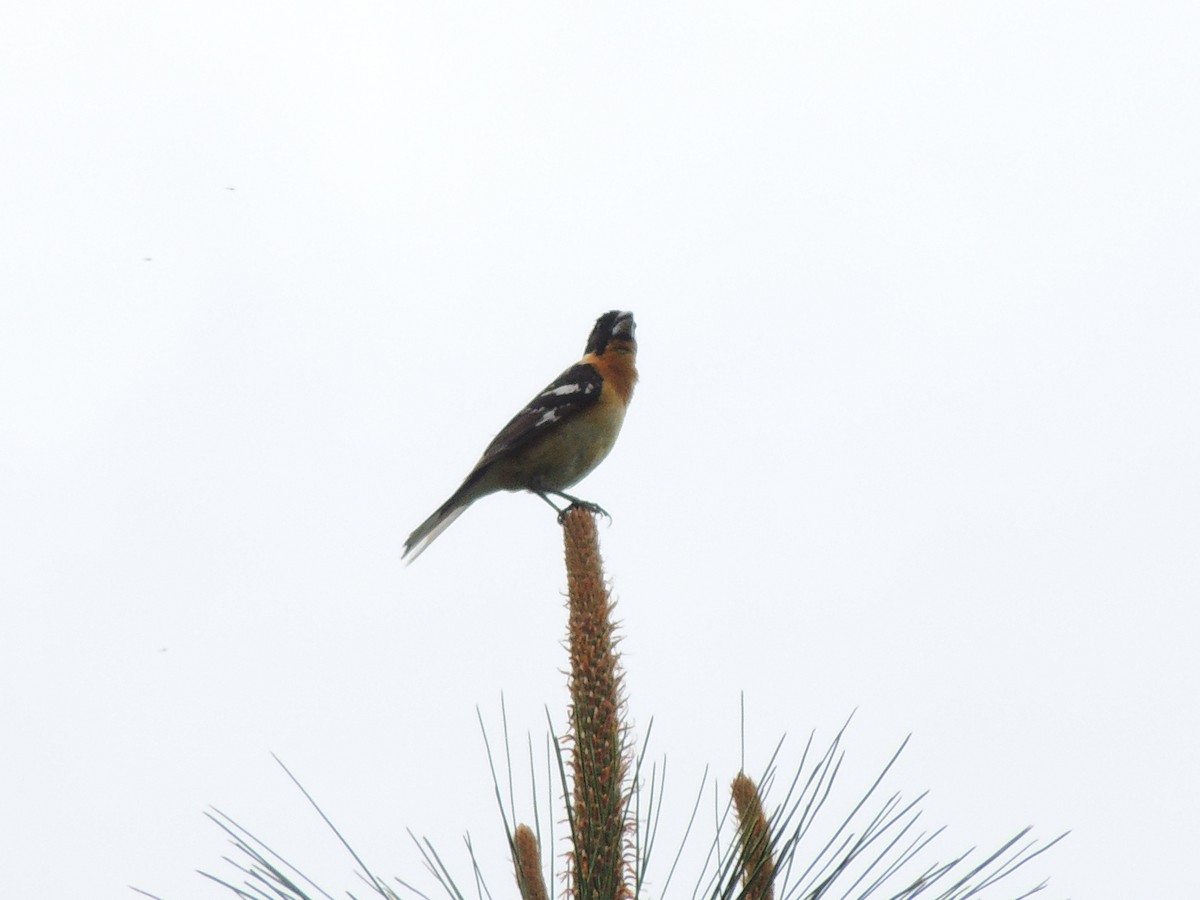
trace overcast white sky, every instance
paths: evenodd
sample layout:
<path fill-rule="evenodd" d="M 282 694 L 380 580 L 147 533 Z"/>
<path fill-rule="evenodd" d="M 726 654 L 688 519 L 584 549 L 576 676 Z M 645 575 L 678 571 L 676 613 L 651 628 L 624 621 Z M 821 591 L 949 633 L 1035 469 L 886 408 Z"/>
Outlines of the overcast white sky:
<path fill-rule="evenodd" d="M 937 856 L 995 844 L 1029 823 L 1043 839 L 1074 832 L 1010 889 L 1051 877 L 1051 897 L 1180 896 L 1195 883 L 1200 615 L 1200 14 L 1193 3 L 656 4 L 12 3 L 0 17 L 0 717 L 1 887 L 6 896 L 129 897 L 129 883 L 174 898 L 223 896 L 192 870 L 218 870 L 227 845 L 200 813 L 214 803 L 338 889 L 357 889 L 350 866 L 269 756 L 280 754 L 379 873 L 428 884 L 403 829 L 430 836 L 466 877 L 460 835 L 470 830 L 501 896 L 512 893 L 475 708 L 498 730 L 503 691 L 516 744 L 564 719 L 560 532 L 540 500 L 509 494 L 479 503 L 407 570 L 398 558 L 403 539 L 456 485 L 507 417 L 579 354 L 595 316 L 614 307 L 637 313 L 642 381 L 615 453 L 578 491 L 613 512 L 601 535 L 622 618 L 632 721 L 669 762 L 673 811 L 661 840 L 675 842 L 705 763 L 723 786 L 739 766 L 738 698 L 747 696 L 747 768 L 758 771 L 784 732 L 783 769 L 795 765 L 810 728 L 825 743 L 854 708 L 844 783 L 863 787 L 910 731 L 891 789 L 929 791 L 927 823 L 949 825 Z"/>

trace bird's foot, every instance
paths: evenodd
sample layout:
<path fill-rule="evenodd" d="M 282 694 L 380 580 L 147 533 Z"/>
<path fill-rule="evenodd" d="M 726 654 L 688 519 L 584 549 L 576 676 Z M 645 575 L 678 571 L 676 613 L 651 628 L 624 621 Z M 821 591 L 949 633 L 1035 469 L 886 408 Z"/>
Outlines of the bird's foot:
<path fill-rule="evenodd" d="M 583 509 L 594 515 L 601 515 L 611 522 L 612 518 L 610 514 L 598 504 L 588 501 L 581 500 L 574 498 L 570 498 L 570 504 L 564 509 L 559 512 L 558 519 L 558 523 L 562 526 L 567 515 L 574 509 L 578 508 Z"/>

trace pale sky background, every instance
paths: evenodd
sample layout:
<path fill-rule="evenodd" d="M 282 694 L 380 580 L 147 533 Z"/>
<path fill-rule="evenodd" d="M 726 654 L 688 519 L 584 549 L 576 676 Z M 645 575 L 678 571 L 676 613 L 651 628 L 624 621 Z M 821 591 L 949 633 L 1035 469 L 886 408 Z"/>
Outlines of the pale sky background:
<path fill-rule="evenodd" d="M 949 826 L 932 857 L 994 846 L 1027 824 L 1043 839 L 1073 834 L 993 897 L 1051 878 L 1047 898 L 1183 897 L 1195 887 L 1200 614 L 1200 10 L 1192 3 L 653 4 L 157 3 L 11 3 L 0 16 L 0 679 L 0 894 L 130 898 L 129 883 L 172 898 L 228 896 L 193 870 L 221 871 L 227 844 L 201 811 L 216 804 L 339 891 L 361 889 L 347 860 L 269 755 L 287 762 L 378 873 L 432 886 L 404 829 L 430 837 L 469 883 L 461 836 L 469 829 L 499 896 L 513 893 L 475 708 L 498 733 L 502 691 L 517 747 L 565 720 L 561 548 L 553 515 L 534 497 L 504 494 L 476 505 L 407 570 L 398 557 L 403 538 L 451 492 L 504 421 L 579 354 L 595 317 L 613 307 L 637 314 L 642 380 L 614 455 L 577 490 L 614 514 L 600 532 L 622 619 L 631 714 L 639 739 L 653 717 L 651 758 L 668 757 L 670 804 L 660 840 L 674 847 L 706 764 L 723 788 L 740 765 L 739 696 L 745 691 L 747 769 L 759 772 L 781 734 L 788 771 L 812 728 L 822 746 L 855 708 L 843 784 L 863 788 L 909 731 L 914 736 L 888 784 L 909 798 L 928 788 L 925 823 Z"/>

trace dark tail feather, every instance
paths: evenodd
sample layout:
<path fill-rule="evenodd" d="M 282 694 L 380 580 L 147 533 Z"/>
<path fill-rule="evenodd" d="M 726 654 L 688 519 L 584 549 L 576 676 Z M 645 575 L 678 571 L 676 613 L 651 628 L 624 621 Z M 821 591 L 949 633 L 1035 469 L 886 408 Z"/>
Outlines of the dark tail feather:
<path fill-rule="evenodd" d="M 470 505 L 470 501 L 462 502 L 457 493 L 411 533 L 405 542 L 402 557 L 410 564 Z"/>

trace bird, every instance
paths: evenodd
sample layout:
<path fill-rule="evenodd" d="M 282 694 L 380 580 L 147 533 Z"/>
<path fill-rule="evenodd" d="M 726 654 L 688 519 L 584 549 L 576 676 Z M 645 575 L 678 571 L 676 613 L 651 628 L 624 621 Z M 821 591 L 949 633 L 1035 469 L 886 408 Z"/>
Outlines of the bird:
<path fill-rule="evenodd" d="M 574 505 L 608 516 L 600 506 L 564 492 L 588 475 L 609 454 L 618 436 L 637 380 L 635 324 L 632 312 L 611 310 L 598 317 L 589 335 L 583 357 L 537 394 L 494 438 L 459 488 L 406 539 L 402 556 L 410 564 L 476 500 L 499 491 L 529 491 L 551 505 L 561 518 Z M 552 495 L 568 502 L 562 509 L 550 499 Z"/>

